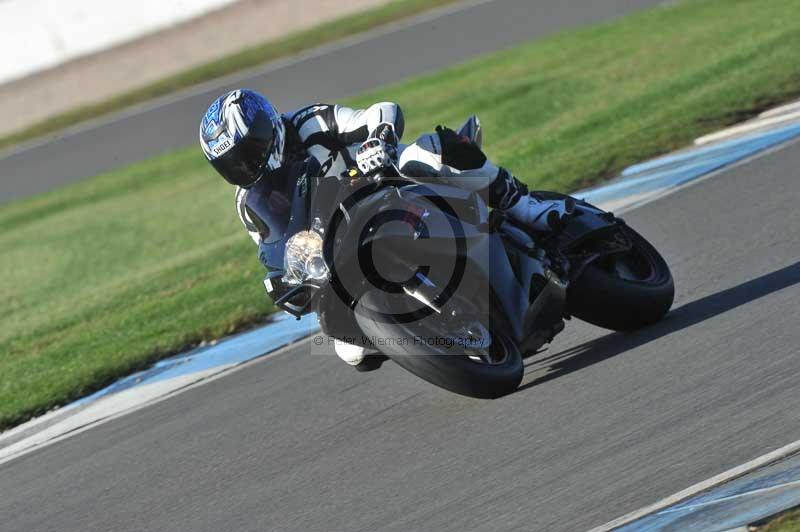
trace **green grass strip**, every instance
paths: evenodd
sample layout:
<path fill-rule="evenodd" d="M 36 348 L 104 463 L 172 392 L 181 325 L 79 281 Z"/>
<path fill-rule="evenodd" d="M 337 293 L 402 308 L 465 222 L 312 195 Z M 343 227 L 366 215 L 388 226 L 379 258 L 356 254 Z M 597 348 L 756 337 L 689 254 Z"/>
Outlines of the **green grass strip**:
<path fill-rule="evenodd" d="M 781 514 L 774 518 L 764 525 L 757 528 L 758 532 L 800 532 L 800 509 L 794 509 Z"/>
<path fill-rule="evenodd" d="M 262 318 L 273 309 L 264 296 L 256 250 L 236 218 L 232 188 L 224 184 L 204 160 L 197 146 L 108 173 L 35 197 L 0 207 L 0 375 L 0 427 L 8 427 L 87 393 L 184 346 L 222 335 Z M 398 100 L 406 112 L 408 139 L 441 123 L 457 126 L 470 112 L 477 112 L 483 120 L 488 154 L 536 187 L 566 191 L 604 179 L 630 164 L 690 143 L 692 139 L 800 94 L 800 14 L 796 0 L 692 0 L 651 9 L 608 24 L 563 33 L 357 97 L 348 103 L 364 105 L 378 100 Z"/>

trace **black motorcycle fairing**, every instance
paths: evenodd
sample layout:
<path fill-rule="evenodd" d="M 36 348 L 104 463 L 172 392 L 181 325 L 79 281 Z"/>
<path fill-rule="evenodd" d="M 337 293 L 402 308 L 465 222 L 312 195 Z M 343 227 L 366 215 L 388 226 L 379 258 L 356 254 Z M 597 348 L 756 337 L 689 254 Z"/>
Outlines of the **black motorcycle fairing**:
<path fill-rule="evenodd" d="M 350 302 L 343 301 L 329 282 L 320 288 L 316 303 L 316 310 L 320 327 L 323 333 L 328 336 L 341 339 L 346 339 L 351 343 L 363 346 L 369 345 L 355 319 L 354 311 Z"/>
<path fill-rule="evenodd" d="M 309 312 L 316 287 L 309 284 L 294 286 L 283 284 L 285 249 L 289 238 L 300 231 L 308 230 L 311 222 L 315 217 L 311 202 L 314 192 L 323 178 L 321 166 L 313 156 L 303 161 L 292 162 L 261 181 L 248 190 L 245 205 L 250 218 L 263 238 L 259 246 L 259 259 L 269 270 L 263 281 L 267 292 L 279 308 L 297 317 Z"/>
<path fill-rule="evenodd" d="M 619 227 L 622 222 L 609 213 L 599 213 L 577 204 L 574 214 L 566 225 L 558 234 L 558 248 L 563 252 L 567 253 L 580 247 L 584 242 L 595 239 L 604 238 L 619 232 Z"/>
<path fill-rule="evenodd" d="M 334 238 L 338 245 L 334 246 L 332 242 L 326 248 L 325 261 L 334 262 L 341 257 L 357 257 L 359 248 L 371 245 L 380 240 L 402 240 L 397 245 L 407 245 L 400 260 L 409 265 L 427 253 L 441 253 L 441 241 L 451 241 L 455 238 L 469 240 L 485 236 L 488 211 L 480 198 L 473 193 L 445 185 L 423 185 L 400 181 L 383 187 L 352 202 L 346 212 L 334 217 L 326 232 L 326 239 Z M 399 221 L 404 223 L 389 225 L 388 221 Z M 357 231 L 359 235 L 351 235 L 351 231 Z M 336 257 L 331 253 L 336 249 Z"/>
<path fill-rule="evenodd" d="M 331 270 L 330 284 L 321 288 L 317 309 L 324 332 L 335 337 L 393 339 L 405 340 L 374 345 L 403 368 L 443 388 L 474 397 L 494 398 L 516 390 L 524 372 L 522 356 L 533 354 L 564 328 L 564 317 L 570 314 L 619 331 L 654 322 L 666 313 L 672 300 L 672 281 L 663 259 L 642 238 L 636 249 L 623 221 L 580 201 L 575 214 L 561 231 L 541 233 L 517 226 L 498 211 L 490 218 L 483 200 L 460 189 L 441 185 L 423 185 L 417 190 L 403 182 L 366 187 L 363 196 L 333 214 L 335 228 L 324 235 L 324 256 Z M 463 242 L 454 253 L 469 266 L 448 298 L 447 286 L 442 291 L 435 260 L 454 254 L 445 244 L 455 238 Z M 416 341 L 442 338 L 491 339 L 488 343 L 467 346 Z M 631 278 L 641 261 L 621 259 L 651 257 L 648 263 L 660 277 Z M 383 269 L 361 270 L 364 257 L 373 261 L 373 256 L 390 259 L 381 263 Z M 382 276 L 392 270 L 411 277 L 380 284 Z M 353 276 L 351 291 L 339 292 L 341 276 Z M 454 203 L 467 207 L 467 214 L 450 212 Z M 648 313 L 654 300 L 658 302 L 656 310 Z"/>
<path fill-rule="evenodd" d="M 578 248 L 586 242 L 592 240 L 605 239 L 621 233 L 621 228 L 624 224 L 623 220 L 616 217 L 611 213 L 600 209 L 583 200 L 575 198 L 565 194 L 549 191 L 532 191 L 531 194 L 542 200 L 561 200 L 570 198 L 576 201 L 575 211 L 567 224 L 555 233 L 542 235 L 542 240 L 547 241 L 556 238 L 555 248 L 564 253 L 568 253 Z"/>
<path fill-rule="evenodd" d="M 267 243 L 276 242 L 284 238 L 291 217 L 297 182 L 296 178 L 290 178 L 286 171 L 276 171 L 261 180 L 248 190 L 245 202 L 245 207 L 250 218 L 258 229 L 262 242 Z"/>
<path fill-rule="evenodd" d="M 530 277 L 532 282 L 531 290 L 535 292 L 530 305 L 525 312 L 522 319 L 522 328 L 524 336 L 520 343 L 520 347 L 523 354 L 530 354 L 552 340 L 556 334 L 564 328 L 563 314 L 566 303 L 568 284 L 558 277 L 553 271 L 543 268 L 541 262 L 535 260 L 532 265 L 539 270 Z"/>
<path fill-rule="evenodd" d="M 445 185 L 420 185 L 403 183 L 398 187 L 385 187 L 368 195 L 345 213 L 339 213 L 339 222 L 360 233 L 354 236 L 349 230 L 334 238 L 332 233 L 326 233 L 326 263 L 335 265 L 331 282 L 335 285 L 343 280 L 339 276 L 352 276 L 344 285 L 361 287 L 363 292 L 379 285 L 362 271 L 358 252 L 380 242 L 392 254 L 396 267 L 411 274 L 421 265 L 436 264 L 437 256 L 451 255 L 450 247 L 444 245 L 453 240 L 455 225 L 462 236 L 465 245 L 460 251 L 466 262 L 465 275 L 454 288 L 472 293 L 486 285 L 489 291 L 476 297 L 490 297 L 487 303 L 497 328 L 522 345 L 535 335 L 550 338 L 561 323 L 565 284 L 539 260 L 520 250 L 509 246 L 502 231 L 490 231 L 489 212 L 483 200 L 473 193 Z M 379 223 L 380 214 L 388 212 L 410 213 L 406 223 L 370 230 Z M 360 294 L 353 290 L 342 290 L 339 284 L 339 294 L 350 308 L 354 307 Z M 442 289 L 450 279 L 438 279 L 434 268 L 424 272 Z M 456 217 L 447 214 L 447 210 L 459 211 Z"/>
<path fill-rule="evenodd" d="M 283 270 L 285 244 L 290 237 L 300 231 L 308 228 L 311 198 L 318 179 L 320 164 L 313 156 L 303 161 L 291 163 L 263 178 L 248 190 L 245 204 L 248 213 L 254 224 L 258 229 L 262 239 L 260 250 L 262 261 L 270 271 Z"/>
<path fill-rule="evenodd" d="M 331 282 L 335 284 L 342 297 L 354 306 L 360 291 L 359 285 L 368 282 L 380 282 L 381 273 L 371 269 L 373 250 L 381 246 L 402 252 L 380 255 L 395 262 L 389 269 L 407 271 L 409 279 L 420 265 L 440 264 L 459 259 L 475 239 L 485 238 L 487 232 L 481 228 L 488 214 L 485 207 L 477 196 L 461 189 L 413 184 L 405 180 L 390 183 L 384 182 L 382 187 L 366 187 L 349 198 L 347 209 L 343 208 L 336 212 L 326 230 L 323 255 L 332 272 Z"/>
<path fill-rule="evenodd" d="M 501 231 L 492 233 L 490 243 L 491 247 L 489 268 L 485 273 L 489 278 L 494 298 L 493 311 L 501 314 L 497 317 L 504 322 L 498 327 L 514 338 L 524 354 L 533 351 L 552 338 L 563 326 L 563 309 L 565 304 L 567 284 L 541 260 L 508 243 L 509 237 Z"/>

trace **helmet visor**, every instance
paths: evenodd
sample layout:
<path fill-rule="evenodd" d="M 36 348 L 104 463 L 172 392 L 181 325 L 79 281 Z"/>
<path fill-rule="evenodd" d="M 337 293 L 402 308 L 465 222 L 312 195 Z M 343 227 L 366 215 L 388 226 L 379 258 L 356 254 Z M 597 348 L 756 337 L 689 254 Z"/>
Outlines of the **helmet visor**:
<path fill-rule="evenodd" d="M 252 186 L 260 177 L 265 168 L 265 164 L 270 154 L 272 139 L 258 138 L 254 136 L 247 136 L 222 156 L 210 161 L 216 170 L 230 183 L 245 188 Z"/>
<path fill-rule="evenodd" d="M 276 161 L 273 153 L 277 147 L 276 142 L 276 134 L 272 121 L 263 110 L 259 110 L 256 114 L 249 129 L 242 139 L 223 155 L 210 161 L 216 170 L 230 183 L 245 188 L 252 186 L 263 174 L 267 170 L 274 170 L 273 166 L 280 166 L 280 160 Z"/>

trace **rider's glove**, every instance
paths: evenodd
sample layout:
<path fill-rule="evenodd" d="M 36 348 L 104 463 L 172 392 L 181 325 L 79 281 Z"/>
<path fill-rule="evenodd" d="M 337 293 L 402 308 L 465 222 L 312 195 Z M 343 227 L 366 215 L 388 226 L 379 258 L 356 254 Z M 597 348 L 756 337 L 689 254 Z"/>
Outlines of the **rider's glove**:
<path fill-rule="evenodd" d="M 356 154 L 356 161 L 359 169 L 364 176 L 370 177 L 374 176 L 392 165 L 393 161 L 387 148 L 387 144 L 383 141 L 377 138 L 370 138 L 361 145 Z"/>
<path fill-rule="evenodd" d="M 394 153 L 396 150 L 398 144 L 398 140 L 393 123 L 383 122 L 376 126 L 374 130 L 370 133 L 368 138 L 376 138 L 382 141 L 386 144 L 391 156 L 394 157 Z"/>

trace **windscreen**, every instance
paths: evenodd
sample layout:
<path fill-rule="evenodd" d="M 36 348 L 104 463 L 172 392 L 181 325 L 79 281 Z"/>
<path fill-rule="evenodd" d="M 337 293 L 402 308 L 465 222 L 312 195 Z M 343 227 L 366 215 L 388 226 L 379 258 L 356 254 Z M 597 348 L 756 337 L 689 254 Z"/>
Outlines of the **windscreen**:
<path fill-rule="evenodd" d="M 262 262 L 268 267 L 270 271 L 282 270 L 286 241 L 296 232 L 304 229 L 306 224 L 306 205 L 305 198 L 300 196 L 296 178 L 290 178 L 286 179 L 276 175 L 267 176 L 261 180 L 248 191 L 246 205 L 251 219 L 257 228 L 262 238 L 262 243 L 259 250 Z"/>
<path fill-rule="evenodd" d="M 284 176 L 266 176 L 248 191 L 246 205 L 249 214 L 253 222 L 257 227 L 263 242 L 269 244 L 287 239 L 287 232 L 292 214 L 292 210 L 296 180 L 288 179 Z"/>

